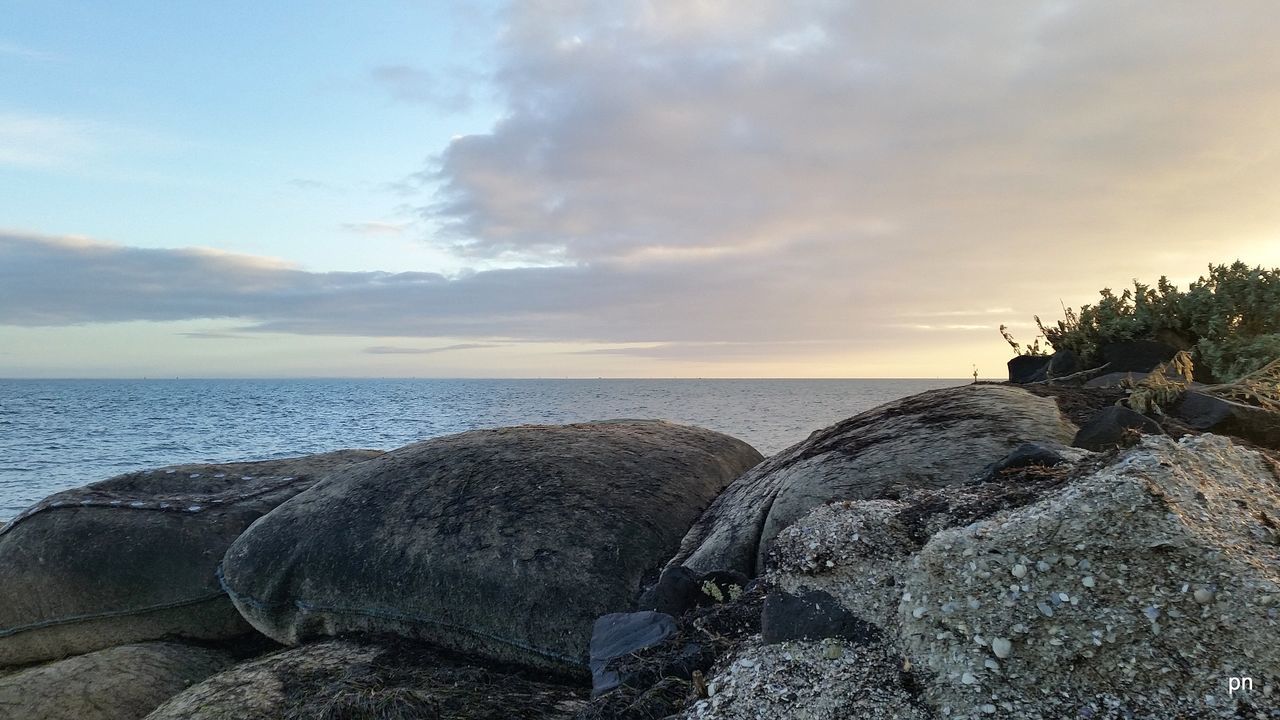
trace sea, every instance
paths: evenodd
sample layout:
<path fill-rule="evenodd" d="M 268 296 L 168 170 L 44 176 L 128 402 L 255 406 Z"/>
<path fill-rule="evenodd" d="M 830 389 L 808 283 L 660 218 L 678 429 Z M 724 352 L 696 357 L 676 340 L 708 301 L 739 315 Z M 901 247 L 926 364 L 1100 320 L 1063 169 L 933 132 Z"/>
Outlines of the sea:
<path fill-rule="evenodd" d="M 658 418 L 705 427 L 739 437 L 768 456 L 805 439 L 811 432 L 889 401 L 926 390 L 963 384 L 959 379 L 866 379 L 776 380 L 726 379 L 630 380 L 330 379 L 242 380 L 0 380 L 0 522 L 50 494 L 134 470 L 174 464 L 274 459 L 346 448 L 392 449 L 419 440 L 475 429 L 534 423 L 555 424 L 615 418 Z"/>

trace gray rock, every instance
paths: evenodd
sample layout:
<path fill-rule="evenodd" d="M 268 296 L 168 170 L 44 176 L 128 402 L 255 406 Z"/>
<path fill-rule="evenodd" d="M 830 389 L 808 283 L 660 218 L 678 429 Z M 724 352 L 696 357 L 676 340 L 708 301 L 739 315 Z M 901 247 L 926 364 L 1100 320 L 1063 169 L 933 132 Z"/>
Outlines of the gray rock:
<path fill-rule="evenodd" d="M 407 446 L 299 495 L 253 525 L 229 548 L 224 561 L 224 585 L 243 615 L 260 631 L 285 644 L 347 632 L 391 633 L 497 661 L 585 676 L 592 623 L 603 614 L 633 609 L 643 577 L 652 576 L 678 548 L 681 536 L 722 488 L 761 459 L 748 444 L 708 430 L 655 421 L 614 421 L 563 426 L 529 426 L 469 432 Z"/>
<path fill-rule="evenodd" d="M 1127 442 L 1134 432 L 1142 434 L 1164 434 L 1162 427 L 1154 420 L 1129 408 L 1121 406 L 1109 406 L 1104 408 L 1089 421 L 1082 426 L 1072 442 L 1073 446 L 1093 451 L 1099 451 L 1123 446 L 1132 443 Z"/>
<path fill-rule="evenodd" d="M 611 662 L 637 651 L 660 644 L 677 633 L 677 626 L 673 617 L 664 613 L 648 611 L 629 613 L 613 613 L 601 617 L 594 623 L 590 645 L 590 666 L 592 674 L 592 696 L 598 696 L 617 687 L 622 681 L 619 673 L 609 667 Z"/>
<path fill-rule="evenodd" d="M 404 643 L 330 640 L 287 650 L 234 666 L 176 695 L 148 715 L 146 720 L 270 720 L 442 718 L 569 720 L 585 705 L 585 689 L 530 680 L 519 676 L 473 666 L 424 648 Z"/>
<path fill-rule="evenodd" d="M 1025 442 L 1070 443 L 1077 429 L 1061 415 L 1055 402 L 1012 386 L 976 384 L 928 392 L 882 406 L 812 434 L 807 440 L 773 456 L 734 482 L 713 504 L 685 538 L 672 564 L 683 564 L 699 571 L 723 567 L 755 575 L 761 568 L 769 546 L 778 532 L 814 507 L 833 500 L 884 497 L 915 488 L 944 486 L 969 481 Z"/>
<path fill-rule="evenodd" d="M 352 450 L 284 460 L 216 465 L 186 465 L 131 473 L 52 496 L 28 509 L 0 530 L 0 666 L 43 661 L 117 645 L 172 636 L 202 639 L 222 639 L 252 631 L 219 588 L 215 570 L 226 548 L 252 522 L 282 502 L 309 487 L 326 473 L 340 471 L 381 453 Z"/>
<path fill-rule="evenodd" d="M 880 634 L 877 628 L 859 618 L 840 604 L 832 595 L 820 590 L 810 590 L 797 595 L 782 591 L 770 593 L 765 598 L 761 621 L 761 630 L 764 643 L 769 644 L 797 640 L 819 640 L 827 638 L 841 638 L 864 644 L 874 641 Z"/>
<path fill-rule="evenodd" d="M 1187 393 L 1175 411 L 1176 415 L 1190 426 L 1198 430 L 1239 437 L 1272 448 L 1280 448 L 1280 415 L 1262 408 L 1232 401 L 1204 393 L 1192 391 Z"/>
<path fill-rule="evenodd" d="M 136 720 L 145 716 L 166 700 L 229 665 L 232 660 L 221 653 L 202 648 L 159 642 L 115 647 L 19 671 L 0 678 L 0 717 L 16 720 Z"/>

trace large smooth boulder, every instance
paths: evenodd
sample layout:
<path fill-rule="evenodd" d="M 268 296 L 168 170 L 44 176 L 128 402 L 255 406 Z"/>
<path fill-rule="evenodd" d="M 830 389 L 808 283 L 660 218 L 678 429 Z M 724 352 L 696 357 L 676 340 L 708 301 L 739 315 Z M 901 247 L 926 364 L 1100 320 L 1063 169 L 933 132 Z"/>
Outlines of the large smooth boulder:
<path fill-rule="evenodd" d="M 25 511 L 0 530 L 0 666 L 39 662 L 117 645 L 172 636 L 200 639 L 228 638 L 251 631 L 219 587 L 215 571 L 227 547 L 253 521 L 331 472 L 340 472 L 381 453 L 352 450 L 283 460 L 215 465 L 185 465 L 131 473 L 52 496 Z"/>
<path fill-rule="evenodd" d="M 1159 423 L 1143 414 L 1124 406 L 1108 406 L 1100 411 L 1092 418 L 1081 426 L 1072 443 L 1074 447 L 1095 451 L 1111 449 L 1133 443 L 1140 434 L 1163 434 L 1164 430 Z"/>
<path fill-rule="evenodd" d="M 1152 371 L 1160 364 L 1169 362 L 1178 352 L 1177 348 L 1155 340 L 1136 340 L 1111 343 L 1102 347 L 1101 353 L 1109 373 L 1130 372 L 1147 373 Z"/>
<path fill-rule="evenodd" d="M 762 459 L 748 444 L 717 432 L 665 422 L 626 420 L 558 426 L 527 426 L 470 432 L 409 445 L 301 494 L 256 523 L 231 546 L 224 561 L 224 586 L 243 615 L 260 631 L 285 644 L 348 632 L 392 633 L 499 661 L 585 676 L 591 626 L 599 615 L 632 609 L 643 579 L 651 580 L 675 552 L 686 530 L 724 486 Z"/>
<path fill-rule="evenodd" d="M 0 678 L 0 717 L 16 720 L 136 720 L 144 717 L 163 702 L 230 665 L 231 659 L 218 651 L 172 643 L 158 642 L 115 647 L 16 672 Z"/>
<path fill-rule="evenodd" d="M 147 720 L 274 720 L 442 718 L 477 720 L 570 720 L 585 703 L 585 689 L 538 681 L 514 674 L 468 665 L 425 648 L 397 641 L 328 640 L 283 651 L 230 668 L 173 697 L 147 716 Z"/>
<path fill-rule="evenodd" d="M 1044 381 L 1047 376 L 1047 370 L 1051 361 L 1051 356 L 1041 355 L 1018 355 L 1008 361 L 1007 365 L 1009 378 L 1009 383 L 1022 384 Z"/>
<path fill-rule="evenodd" d="M 754 575 L 761 569 L 770 544 L 778 532 L 814 507 L 833 500 L 883 497 L 914 488 L 945 486 L 972 480 L 1025 442 L 1071 444 L 1077 428 L 1063 417 L 1054 401 L 1008 385 L 977 384 L 932 391 L 893 402 L 813 433 L 808 439 L 772 457 L 733 483 L 700 519 L 687 536 L 672 564 L 683 564 L 701 572 L 726 568 Z"/>

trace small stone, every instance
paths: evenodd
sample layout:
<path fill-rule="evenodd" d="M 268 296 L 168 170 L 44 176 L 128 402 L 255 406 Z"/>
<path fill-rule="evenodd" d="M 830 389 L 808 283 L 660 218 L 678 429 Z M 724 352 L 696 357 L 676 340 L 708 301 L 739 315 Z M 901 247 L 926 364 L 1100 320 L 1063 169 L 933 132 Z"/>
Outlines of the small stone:
<path fill-rule="evenodd" d="M 1054 611 L 1052 607 L 1048 603 L 1041 601 L 1043 602 L 1038 603 L 1037 607 L 1042 614 L 1047 617 L 1053 617 Z"/>
<path fill-rule="evenodd" d="M 843 655 L 843 648 L 840 644 L 830 643 L 825 646 L 824 653 L 824 657 L 829 660 L 835 660 L 841 658 Z"/>
<path fill-rule="evenodd" d="M 994 705 L 990 703 L 986 703 L 981 706 L 981 711 L 985 714 L 994 714 L 997 709 Z"/>
<path fill-rule="evenodd" d="M 1027 569 L 1025 565 L 1020 563 L 1014 565 L 1011 571 L 1013 576 L 1020 579 L 1024 577 L 1027 573 Z"/>
<path fill-rule="evenodd" d="M 1213 591 L 1206 588 L 1199 588 L 1193 594 L 1194 600 L 1200 604 L 1210 604 L 1214 599 L 1215 594 Z"/>
<path fill-rule="evenodd" d="M 973 685 L 978 682 L 976 677 L 970 672 L 966 672 L 962 674 L 961 679 L 962 684 L 967 685 Z"/>
<path fill-rule="evenodd" d="M 1081 582 L 1085 587 L 1090 588 L 1095 587 L 1096 583 L 1095 578 L 1090 575 L 1082 578 Z"/>
<path fill-rule="evenodd" d="M 755 667 L 756 663 L 755 661 L 748 658 L 743 658 L 738 661 L 738 665 L 743 668 L 751 668 Z"/>
<path fill-rule="evenodd" d="M 913 617 L 916 619 L 921 619 L 928 612 L 926 607 L 920 606 L 915 608 L 912 612 Z"/>
<path fill-rule="evenodd" d="M 997 658 L 1004 659 L 1010 656 L 1012 649 L 1012 644 L 1010 640 L 1002 637 L 997 637 L 992 639 L 991 646 L 993 652 Z"/>
<path fill-rule="evenodd" d="M 1036 567 L 1039 572 L 1048 572 L 1051 568 L 1050 564 L 1042 560 L 1037 562 Z"/>

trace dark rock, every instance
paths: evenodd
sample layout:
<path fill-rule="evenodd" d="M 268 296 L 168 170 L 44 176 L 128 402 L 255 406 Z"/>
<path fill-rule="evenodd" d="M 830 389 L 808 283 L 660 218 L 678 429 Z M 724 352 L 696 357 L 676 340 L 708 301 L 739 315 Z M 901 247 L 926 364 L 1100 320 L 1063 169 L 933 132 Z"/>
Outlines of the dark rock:
<path fill-rule="evenodd" d="M 700 594 L 696 605 L 701 606 L 731 600 L 741 593 L 750 582 L 750 578 L 743 573 L 735 570 L 726 570 L 719 569 L 706 572 L 698 580 Z"/>
<path fill-rule="evenodd" d="M 984 473 L 985 478 L 992 479 L 1003 471 L 1007 470 L 1032 466 L 1051 467 L 1067 461 L 1060 451 L 1062 445 L 1055 448 L 1052 444 L 1038 443 L 1024 443 L 1016 448 L 1010 453 L 999 461 L 989 466 Z"/>
<path fill-rule="evenodd" d="M 657 645 L 677 633 L 677 626 L 673 617 L 664 613 L 649 611 L 630 613 L 616 613 L 603 616 L 595 622 L 590 643 L 590 664 L 594 697 L 616 688 L 622 681 L 619 673 L 609 667 L 612 661 L 643 649 Z"/>
<path fill-rule="evenodd" d="M 525 676 L 505 668 L 479 667 L 462 658 L 392 638 L 353 638 L 320 642 L 286 650 L 230 668 L 174 696 L 148 716 L 146 720 L 395 720 L 412 718 L 486 720 L 571 720 L 586 704 L 586 690 Z"/>
<path fill-rule="evenodd" d="M 216 465 L 186 465 L 131 473 L 54 495 L 28 509 L 0 530 L 0 666 L 36 662 L 123 644 L 172 636 L 199 639 L 223 639 L 252 632 L 220 588 L 214 571 L 227 547 L 249 524 L 329 473 L 339 472 L 382 453 L 353 450 L 290 459 Z"/>
<path fill-rule="evenodd" d="M 1136 340 L 1108 344 L 1101 349 L 1104 362 L 1108 363 L 1107 370 L 1112 373 L 1121 372 L 1149 372 L 1162 363 L 1170 361 L 1179 350 L 1164 343 L 1152 340 Z"/>
<path fill-rule="evenodd" d="M 784 592 L 774 592 L 765 597 L 761 621 L 761 630 L 765 644 L 771 644 L 796 640 L 818 640 L 826 638 L 845 638 L 861 644 L 870 643 L 880 635 L 878 629 L 855 616 L 845 608 L 832 595 L 820 590 L 810 590 L 799 596 Z"/>
<path fill-rule="evenodd" d="M 776 534 L 813 508 L 833 500 L 886 498 L 914 489 L 966 483 L 1025 442 L 1069 443 L 1078 429 L 1063 417 L 1054 401 L 1010 385 L 974 384 L 924 393 L 887 404 L 812 434 L 807 440 L 777 454 L 739 478 L 718 497 L 685 538 L 672 564 L 683 564 L 700 571 L 725 568 L 758 575 Z"/>
<path fill-rule="evenodd" d="M 230 665 L 231 658 L 213 650 L 165 642 L 157 642 L 115 647 L 19 671 L 0 678 L 0 717 L 16 720 L 132 720 L 144 717 L 162 703 L 185 689 Z"/>
<path fill-rule="evenodd" d="M 1050 356 L 1050 360 L 1046 368 L 1046 378 L 1060 378 L 1069 375 L 1084 369 L 1080 367 L 1078 356 L 1073 351 L 1064 349 L 1056 352 Z"/>
<path fill-rule="evenodd" d="M 656 584 L 647 590 L 641 597 L 637 606 L 643 610 L 651 610 L 677 617 L 681 616 L 685 611 L 698 605 L 702 595 L 701 584 L 698 575 L 687 567 L 681 566 L 672 566 L 663 570 Z"/>
<path fill-rule="evenodd" d="M 1154 420 L 1127 407 L 1113 405 L 1103 409 L 1081 428 L 1072 443 L 1074 447 L 1097 451 L 1119 447 L 1131 444 L 1128 440 L 1136 432 L 1142 434 L 1164 434 L 1162 427 Z"/>
<path fill-rule="evenodd" d="M 601 615 L 633 609 L 642 577 L 652 577 L 678 547 L 681 536 L 723 487 L 761 458 L 748 444 L 717 432 L 664 422 L 627 420 L 559 426 L 527 426 L 470 432 L 406 446 L 292 499 L 252 526 L 230 547 L 223 562 L 224 586 L 241 612 L 260 631 L 285 645 L 354 631 L 394 634 L 491 660 L 586 677 L 591 624 Z"/>
<path fill-rule="evenodd" d="M 1007 362 L 1009 382 L 1017 384 L 1023 384 L 1042 381 L 1046 379 L 1046 374 L 1052 356 L 1034 355 L 1020 355 Z"/>
<path fill-rule="evenodd" d="M 1201 392 L 1192 391 L 1185 394 L 1183 400 L 1174 410 L 1175 415 L 1196 430 L 1239 437 L 1267 447 L 1280 449 L 1280 414 L 1254 406 L 1235 402 Z"/>

